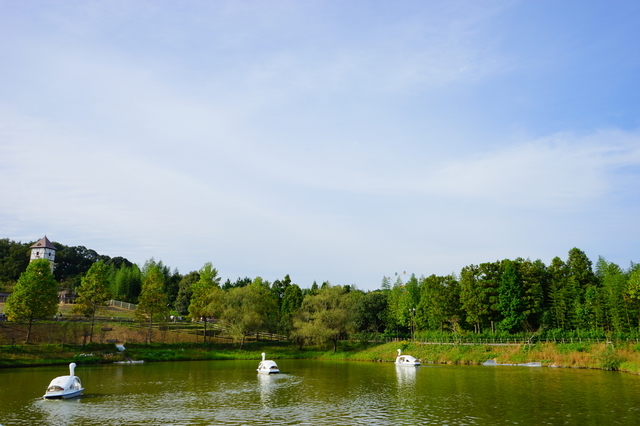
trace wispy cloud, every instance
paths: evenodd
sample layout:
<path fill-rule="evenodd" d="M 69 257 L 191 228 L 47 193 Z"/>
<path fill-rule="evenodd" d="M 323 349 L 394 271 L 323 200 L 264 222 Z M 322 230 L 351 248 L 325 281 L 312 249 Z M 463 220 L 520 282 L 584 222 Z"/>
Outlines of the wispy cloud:
<path fill-rule="evenodd" d="M 19 3 L 5 4 L 0 19 L 0 76 L 6 83 L 0 92 L 0 238 L 37 239 L 45 232 L 54 240 L 141 262 L 153 256 L 186 273 L 211 260 L 225 277 L 262 275 L 271 280 L 289 273 L 304 286 L 316 279 L 371 287 L 398 268 L 419 273 L 450 273 L 467 263 L 519 256 L 549 259 L 577 245 L 613 260 L 634 256 L 636 245 L 628 231 L 636 223 L 640 145 L 637 121 L 637 86 L 627 48 L 614 48 L 634 38 L 635 18 L 610 7 L 623 21 L 615 32 L 598 25 L 602 11 L 587 7 L 579 20 L 568 7 L 558 6 L 550 27 L 542 6 L 516 1 L 446 1 L 386 3 L 356 2 L 275 2 L 233 1 L 210 3 L 89 2 L 35 7 Z M 575 41 L 598 39 L 608 48 Z"/>
<path fill-rule="evenodd" d="M 616 182 L 616 173 L 619 169 L 632 164 L 636 166 L 640 165 L 640 136 L 637 132 L 606 131 L 582 137 L 566 134 L 559 134 L 523 143 L 516 143 L 499 152 L 482 153 L 475 158 L 466 158 L 451 162 L 431 174 L 426 184 L 427 190 L 442 195 L 454 196 L 491 201 L 503 205 L 516 205 L 544 209 L 578 208 L 599 199 L 611 191 Z"/>

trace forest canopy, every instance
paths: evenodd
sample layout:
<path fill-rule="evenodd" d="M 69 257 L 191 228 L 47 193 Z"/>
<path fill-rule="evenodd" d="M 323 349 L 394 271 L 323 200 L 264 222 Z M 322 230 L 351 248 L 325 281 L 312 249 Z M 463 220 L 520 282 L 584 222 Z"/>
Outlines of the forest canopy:
<path fill-rule="evenodd" d="M 83 246 L 72 247 L 53 242 L 57 249 L 54 276 L 60 290 L 82 291 L 80 284 L 93 264 L 102 261 L 110 295 L 117 300 L 143 304 L 150 324 L 169 313 L 202 320 L 206 328 L 207 319 L 225 324 L 241 339 L 248 333 L 268 332 L 285 335 L 301 343 L 328 340 L 334 343 L 346 336 L 363 335 L 412 336 L 428 332 L 451 333 L 551 333 L 573 331 L 599 333 L 640 333 L 640 265 L 633 263 L 625 269 L 600 257 L 595 264 L 578 248 L 570 249 L 565 260 L 555 256 L 548 266 L 541 261 L 520 258 L 499 260 L 464 266 L 458 274 L 421 276 L 401 274 L 382 278 L 379 290 L 362 291 L 353 286 L 335 286 L 325 282 L 318 286 L 315 282 L 308 288 L 299 287 L 289 276 L 270 282 L 259 277 L 220 282 L 217 269 L 209 261 L 198 271 L 191 271 L 185 275 L 152 258 L 140 266 L 121 257 L 109 258 Z M 9 292 L 29 265 L 29 247 L 34 243 L 22 243 L 3 238 L 0 242 L 0 284 Z M 148 300 L 162 300 L 159 314 Z"/>

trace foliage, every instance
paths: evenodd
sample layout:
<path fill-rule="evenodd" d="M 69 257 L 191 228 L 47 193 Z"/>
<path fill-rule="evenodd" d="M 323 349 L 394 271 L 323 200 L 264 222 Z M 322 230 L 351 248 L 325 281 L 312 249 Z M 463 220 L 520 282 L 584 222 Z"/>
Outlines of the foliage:
<path fill-rule="evenodd" d="M 30 252 L 29 248 L 31 244 L 16 242 L 6 239 L 0 239 L 0 283 L 5 284 L 14 284 L 19 278 L 21 273 L 25 271 L 29 263 Z"/>
<path fill-rule="evenodd" d="M 227 330 L 243 347 L 245 337 L 251 334 L 257 334 L 262 331 L 274 328 L 274 321 L 277 314 L 277 304 L 272 293 L 259 276 L 249 286 L 237 287 L 232 288 L 224 294 L 223 309 L 221 315 L 221 320 Z"/>
<path fill-rule="evenodd" d="M 369 331 L 376 333 L 380 333 L 384 328 L 385 312 L 387 309 L 387 293 L 380 291 L 366 292 L 358 299 L 355 305 L 355 326 L 357 330 L 362 332 Z"/>
<path fill-rule="evenodd" d="M 117 270 L 113 279 L 110 284 L 111 292 L 115 299 L 131 303 L 137 303 L 142 287 L 142 273 L 137 265 L 134 264 L 130 266 L 124 265 Z"/>
<path fill-rule="evenodd" d="M 520 328 L 525 318 L 524 313 L 523 287 L 521 278 L 517 272 L 514 262 L 506 260 L 505 265 L 504 272 L 502 273 L 499 288 L 499 307 L 503 318 L 500 324 L 501 328 L 510 332 Z"/>
<path fill-rule="evenodd" d="M 333 342 L 333 351 L 337 352 L 337 345 L 340 338 L 354 331 L 355 325 L 351 313 L 353 309 L 353 298 L 349 297 L 342 287 L 327 285 L 320 289 L 317 294 L 305 297 L 299 313 L 295 319 L 293 325 L 294 329 L 292 334 L 294 338 L 301 342 L 311 342 L 319 344 L 329 341 Z"/>
<path fill-rule="evenodd" d="M 113 269 L 102 260 L 100 260 L 92 265 L 85 276 L 81 279 L 81 284 L 77 289 L 78 296 L 73 306 L 72 312 L 79 314 L 91 319 L 91 324 L 89 342 L 92 342 L 93 336 L 93 331 L 96 313 L 99 308 L 106 305 L 112 297 L 109 288 L 109 278 Z"/>
<path fill-rule="evenodd" d="M 402 273 L 383 278 L 380 290 L 363 292 L 349 286 L 341 287 L 340 301 L 350 306 L 348 326 L 336 338 L 342 340 L 367 335 L 374 339 L 382 336 L 407 337 L 414 335 L 423 338 L 433 332 L 440 332 L 451 341 L 480 340 L 485 336 L 505 333 L 515 339 L 534 341 L 538 338 L 574 339 L 578 335 L 613 340 L 640 333 L 640 265 L 632 263 L 627 270 L 600 257 L 595 267 L 582 250 L 572 247 L 565 261 L 556 256 L 547 267 L 541 260 L 506 259 L 465 266 L 458 275 L 418 277 Z M 311 288 L 302 288 L 292 282 L 288 274 L 270 284 L 262 279 L 238 278 L 234 283 L 227 279 L 221 289 L 217 271 L 208 263 L 208 272 L 216 272 L 216 287 L 199 289 L 191 316 L 220 320 L 220 326 L 228 326 L 240 341 L 248 334 L 275 333 L 295 337 L 299 343 L 321 341 L 320 326 L 311 334 L 302 333 L 303 329 L 311 330 L 311 324 L 319 325 L 318 315 L 309 311 L 315 297 L 333 286 L 325 280 L 320 287 L 314 282 Z M 152 258 L 140 268 L 122 257 L 109 258 L 83 246 L 71 247 L 55 243 L 57 249 L 55 275 L 63 288 L 80 290 L 92 267 L 100 262 L 110 267 L 107 279 L 113 298 L 133 303 L 142 301 L 143 279 L 147 280 L 152 267 L 158 269 L 162 278 L 163 308 L 175 308 L 179 315 L 187 314 L 194 298 L 193 287 L 204 278 L 195 270 L 184 276 Z M 29 244 L 2 239 L 0 243 L 0 282 L 9 290 L 28 266 Z M 157 313 L 153 321 L 163 318 L 164 313 Z"/>
<path fill-rule="evenodd" d="M 599 367 L 604 370 L 615 371 L 619 370 L 620 366 L 624 360 L 619 353 L 614 350 L 613 345 L 608 345 L 605 349 L 596 356 L 599 362 Z"/>
<path fill-rule="evenodd" d="M 294 317 L 302 305 L 303 299 L 303 292 L 297 284 L 292 284 L 286 287 L 284 292 L 280 309 L 280 320 L 279 331 L 288 336 L 292 330 Z"/>
<path fill-rule="evenodd" d="M 30 338 L 33 321 L 37 319 L 51 318 L 56 314 L 58 303 L 57 284 L 52 273 L 49 260 L 45 259 L 38 259 L 30 263 L 25 272 L 21 274 L 15 287 L 13 292 L 8 299 L 5 306 L 5 312 L 9 320 L 14 321 L 26 321 L 29 325 L 25 341 L 27 344 Z"/>
<path fill-rule="evenodd" d="M 99 255 L 95 250 L 89 249 L 83 246 L 67 246 L 56 242 L 52 242 L 57 249 L 55 257 L 55 265 L 54 274 L 57 281 L 69 288 L 74 289 L 80 284 L 81 278 L 89 269 L 91 265 L 101 259 L 106 260 L 110 258 Z"/>
<path fill-rule="evenodd" d="M 200 280 L 200 275 L 197 271 L 192 271 L 183 277 L 179 283 L 179 289 L 177 297 L 174 306 L 179 315 L 188 315 L 189 313 L 188 309 L 191 302 L 192 294 L 191 286 Z"/>
<path fill-rule="evenodd" d="M 206 330 L 207 322 L 207 317 L 212 314 L 210 304 L 215 300 L 215 296 L 219 288 L 220 277 L 218 277 L 218 272 L 209 261 L 199 270 L 199 280 L 189 287 L 192 294 L 188 309 L 189 313 L 192 318 L 203 318 L 204 330 L 203 338 L 206 343 L 207 332 Z"/>
<path fill-rule="evenodd" d="M 152 338 L 152 328 L 154 321 L 158 321 L 165 320 L 169 313 L 168 300 L 164 287 L 164 282 L 165 276 L 160 268 L 156 265 L 151 265 L 146 269 L 142 285 L 142 290 L 135 314 L 135 319 L 141 322 L 148 321 L 149 325 L 147 336 L 147 342 L 151 342 Z"/>

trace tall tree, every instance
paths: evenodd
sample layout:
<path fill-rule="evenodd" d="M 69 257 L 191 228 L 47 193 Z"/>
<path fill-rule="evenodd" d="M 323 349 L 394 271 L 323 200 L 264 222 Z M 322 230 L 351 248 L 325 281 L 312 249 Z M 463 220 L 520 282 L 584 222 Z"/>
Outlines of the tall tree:
<path fill-rule="evenodd" d="M 219 288 L 220 277 L 218 277 L 218 271 L 213 267 L 211 262 L 207 262 L 199 272 L 200 279 L 191 286 L 191 302 L 188 309 L 192 318 L 202 318 L 204 327 L 204 342 L 206 342 L 207 332 L 207 310 L 213 299 L 214 291 Z"/>
<path fill-rule="evenodd" d="M 5 312 L 9 320 L 16 321 L 27 321 L 28 327 L 25 343 L 29 343 L 31 335 L 33 321 L 37 319 L 50 319 L 56 314 L 58 307 L 58 301 L 57 284 L 51 270 L 50 262 L 46 259 L 38 259 L 30 263 L 25 271 L 20 276 L 14 288 L 13 293 L 9 296 L 5 306 Z"/>
<path fill-rule="evenodd" d="M 461 306 L 466 315 L 467 322 L 473 325 L 475 333 L 481 332 L 481 323 L 482 315 L 486 310 L 483 299 L 483 294 L 479 283 L 480 272 L 478 266 L 474 265 L 467 265 L 461 270 L 460 279 L 460 298 Z"/>
<path fill-rule="evenodd" d="M 291 284 L 286 289 L 284 293 L 280 310 L 280 331 L 286 335 L 289 335 L 292 329 L 293 320 L 294 316 L 301 307 L 303 299 L 303 292 L 297 284 Z"/>
<path fill-rule="evenodd" d="M 122 265 L 116 272 L 113 280 L 111 284 L 111 291 L 115 299 L 128 302 L 129 303 L 137 303 L 142 287 L 142 273 L 137 265 L 134 264 L 130 266 Z"/>
<path fill-rule="evenodd" d="M 524 318 L 523 325 L 526 331 L 533 331 L 538 329 L 542 325 L 546 304 L 545 296 L 549 287 L 549 274 L 546 265 L 540 260 L 533 261 L 517 259 L 516 264 L 522 285 L 523 293 L 522 297 Z"/>
<path fill-rule="evenodd" d="M 188 315 L 189 312 L 188 309 L 191 302 L 192 293 L 191 286 L 195 283 L 200 280 L 200 274 L 196 271 L 192 271 L 184 276 L 181 280 L 179 284 L 179 289 L 175 304 L 175 308 L 179 315 Z"/>
<path fill-rule="evenodd" d="M 478 282 L 483 308 L 483 322 L 490 325 L 492 333 L 495 330 L 495 325 L 503 319 L 499 307 L 499 292 L 498 290 L 504 267 L 501 261 L 483 263 L 479 265 L 480 276 Z"/>
<path fill-rule="evenodd" d="M 565 263 L 559 257 L 555 257 L 552 261 L 548 268 L 550 280 L 549 289 L 549 305 L 550 319 L 548 323 L 556 328 L 564 330 L 572 329 L 574 324 L 574 312 L 572 308 L 572 299 L 574 295 L 572 290 L 569 286 L 569 271 Z"/>
<path fill-rule="evenodd" d="M 575 327 L 583 329 L 596 328 L 598 326 L 596 313 L 598 301 L 596 297 L 598 293 L 598 282 L 592 268 L 592 262 L 583 251 L 577 248 L 572 248 L 569 252 L 567 262 L 566 262 L 569 274 L 569 287 L 572 294 L 572 304 L 576 320 Z"/>
<path fill-rule="evenodd" d="M 499 305 L 503 318 L 500 324 L 501 328 L 509 332 L 520 331 L 523 322 L 525 318 L 524 311 L 523 288 L 521 279 L 513 262 L 509 260 L 504 260 L 505 267 L 500 280 L 499 289 Z"/>
<path fill-rule="evenodd" d="M 113 269 L 102 260 L 100 260 L 92 265 L 85 276 L 81 279 L 81 283 L 77 290 L 78 295 L 72 308 L 73 312 L 84 316 L 91 319 L 89 341 L 91 344 L 92 340 L 95 318 L 96 314 L 99 308 L 107 305 L 112 296 L 109 290 L 110 283 L 109 278 Z"/>
<path fill-rule="evenodd" d="M 167 295 L 164 288 L 164 281 L 165 277 L 161 269 L 157 265 L 152 265 L 147 269 L 142 281 L 142 289 L 137 307 L 134 313 L 135 318 L 141 322 L 149 322 L 149 327 L 146 341 L 151 343 L 152 337 L 152 329 L 154 321 L 165 320 L 169 312 L 168 301 Z"/>
<path fill-rule="evenodd" d="M 277 303 L 278 309 L 282 309 L 281 308 L 282 303 L 286 289 L 291 285 L 291 280 L 289 274 L 286 274 L 282 280 L 275 280 L 271 286 L 271 290 Z"/>
<path fill-rule="evenodd" d="M 177 296 L 179 289 L 179 283 L 182 277 L 177 268 L 172 271 L 170 267 L 164 264 L 162 260 L 156 261 L 153 257 L 146 261 L 142 269 L 142 274 L 145 275 L 151 266 L 156 266 L 161 271 L 164 276 L 164 290 L 167 295 L 168 303 L 173 305 Z"/>
<path fill-rule="evenodd" d="M 432 275 L 423 279 L 420 288 L 421 297 L 417 309 L 416 318 L 418 327 L 433 330 L 444 330 L 446 326 L 451 330 L 458 330 L 461 319 L 460 294 L 458 281 L 451 275 L 443 277 L 441 276 Z"/>
<path fill-rule="evenodd" d="M 602 298 L 605 302 L 606 308 L 606 321 L 602 321 L 604 328 L 614 331 L 620 332 L 627 331 L 631 328 L 630 319 L 630 307 L 625 297 L 625 293 L 627 289 L 627 277 L 623 270 L 617 265 L 606 261 L 601 255 L 596 265 L 596 273 L 601 283 Z"/>
<path fill-rule="evenodd" d="M 636 314 L 636 318 L 637 324 L 640 330 L 640 264 L 632 265 L 628 273 L 627 287 L 626 288 L 625 295 L 633 306 L 633 310 Z"/>

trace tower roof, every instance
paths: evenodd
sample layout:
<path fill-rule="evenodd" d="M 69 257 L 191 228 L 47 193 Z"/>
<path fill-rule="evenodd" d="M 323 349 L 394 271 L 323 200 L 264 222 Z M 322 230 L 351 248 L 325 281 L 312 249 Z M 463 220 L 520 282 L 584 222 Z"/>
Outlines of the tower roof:
<path fill-rule="evenodd" d="M 44 237 L 31 246 L 29 247 L 32 248 L 46 248 L 54 250 L 58 250 L 57 249 L 50 241 L 45 235 Z"/>

